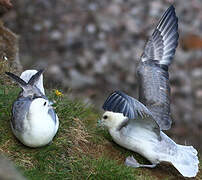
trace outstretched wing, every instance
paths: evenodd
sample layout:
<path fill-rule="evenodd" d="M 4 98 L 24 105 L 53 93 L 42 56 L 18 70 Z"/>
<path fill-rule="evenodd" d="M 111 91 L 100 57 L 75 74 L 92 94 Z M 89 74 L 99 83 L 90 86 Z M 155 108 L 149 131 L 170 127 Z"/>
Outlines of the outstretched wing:
<path fill-rule="evenodd" d="M 159 126 L 153 118 L 151 112 L 141 103 L 135 99 L 131 97 L 120 91 L 115 91 L 108 97 L 104 103 L 103 108 L 106 111 L 110 111 L 119 113 L 123 113 L 124 116 L 128 117 L 128 119 L 135 120 L 133 121 L 141 119 L 142 124 L 144 124 L 143 126 L 148 129 L 148 128 L 153 131 L 159 136 L 160 132 Z"/>
<path fill-rule="evenodd" d="M 151 112 L 154 118 L 162 130 L 166 130 L 170 128 L 172 121 L 170 117 L 170 89 L 169 80 L 168 67 L 171 63 L 178 43 L 178 20 L 176 16 L 174 7 L 172 5 L 164 14 L 160 20 L 158 25 L 146 45 L 140 62 L 137 69 L 137 73 L 139 85 L 139 101 L 143 103 Z"/>
<path fill-rule="evenodd" d="M 152 35 L 147 42 L 142 56 L 141 59 L 142 62 L 149 60 L 154 60 L 158 61 L 156 63 L 162 64 L 167 66 L 171 64 L 174 55 L 178 44 L 178 40 L 179 36 L 178 31 L 178 19 L 176 16 L 175 12 L 175 8 L 171 5 L 163 15 L 158 24 Z"/>

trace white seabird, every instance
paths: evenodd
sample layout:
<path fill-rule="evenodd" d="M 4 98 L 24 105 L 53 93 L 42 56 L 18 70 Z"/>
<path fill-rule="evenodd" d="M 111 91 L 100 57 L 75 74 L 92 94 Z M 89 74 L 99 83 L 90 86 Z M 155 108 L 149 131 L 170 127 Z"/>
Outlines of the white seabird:
<path fill-rule="evenodd" d="M 13 104 L 12 108 L 12 112 L 11 127 L 14 134 L 24 145 L 31 147 L 40 147 L 51 143 L 53 138 L 57 132 L 59 126 L 59 122 L 58 117 L 51 105 L 52 104 L 45 95 L 43 84 L 43 78 L 42 76 L 43 70 L 38 71 L 34 70 L 28 70 L 21 73 L 21 78 L 9 72 L 5 73 L 18 83 L 22 89 L 17 99 Z"/>
<path fill-rule="evenodd" d="M 191 146 L 178 145 L 161 130 L 166 130 L 170 128 L 172 122 L 170 116 L 170 90 L 168 68 L 172 61 L 178 42 L 178 20 L 176 16 L 174 6 L 169 7 L 160 20 L 158 25 L 146 45 L 144 51 L 137 69 L 137 73 L 139 85 L 139 101 L 131 97 L 120 91 L 116 91 L 111 94 L 104 103 L 103 108 L 106 111 L 103 115 L 101 122 L 103 125 L 107 127 L 114 141 L 121 146 L 140 154 L 149 160 L 153 165 L 146 165 L 140 164 L 132 157 L 126 158 L 125 165 L 133 167 L 154 167 L 161 162 L 166 162 L 170 163 L 185 177 L 195 177 L 197 174 L 199 161 L 197 155 L 197 151 Z"/>

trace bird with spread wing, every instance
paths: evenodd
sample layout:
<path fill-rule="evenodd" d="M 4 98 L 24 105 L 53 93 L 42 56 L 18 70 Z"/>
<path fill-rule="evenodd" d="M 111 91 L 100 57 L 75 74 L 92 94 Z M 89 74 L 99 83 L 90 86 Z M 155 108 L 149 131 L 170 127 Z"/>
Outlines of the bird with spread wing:
<path fill-rule="evenodd" d="M 166 162 L 171 163 L 184 177 L 195 177 L 198 171 L 198 162 L 197 151 L 191 146 L 178 145 L 161 130 L 166 130 L 170 128 L 172 121 L 170 115 L 170 94 L 169 75 L 168 70 L 169 66 L 172 62 L 178 43 L 179 34 L 178 33 L 178 18 L 176 17 L 175 8 L 171 5 L 162 16 L 156 28 L 146 44 L 146 45 L 137 69 L 137 74 L 139 85 L 139 101 L 131 97 L 120 91 L 113 92 L 106 100 L 102 108 L 106 111 L 103 115 L 101 122 L 103 125 L 107 127 L 114 141 L 121 146 L 140 154 L 149 160 L 153 164 L 149 165 L 139 164 L 132 156 L 125 159 L 125 163 L 127 166 L 136 167 L 154 167 L 161 162 Z"/>

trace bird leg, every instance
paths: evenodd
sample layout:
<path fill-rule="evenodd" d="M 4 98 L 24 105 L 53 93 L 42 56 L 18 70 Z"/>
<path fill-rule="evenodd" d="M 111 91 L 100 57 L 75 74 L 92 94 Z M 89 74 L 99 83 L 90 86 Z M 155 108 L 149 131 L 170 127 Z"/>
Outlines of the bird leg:
<path fill-rule="evenodd" d="M 140 167 L 145 167 L 152 168 L 156 167 L 157 164 L 148 165 L 140 164 L 138 163 L 136 159 L 132 156 L 130 156 L 126 158 L 125 163 L 126 166 L 137 168 Z"/>

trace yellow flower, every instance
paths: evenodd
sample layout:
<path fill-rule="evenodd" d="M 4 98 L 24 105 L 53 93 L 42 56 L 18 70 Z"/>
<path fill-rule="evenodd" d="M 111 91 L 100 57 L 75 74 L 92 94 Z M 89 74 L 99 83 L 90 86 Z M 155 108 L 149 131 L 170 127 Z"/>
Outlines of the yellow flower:
<path fill-rule="evenodd" d="M 56 97 L 57 96 L 63 96 L 62 92 L 58 91 L 60 90 L 55 90 Z"/>

